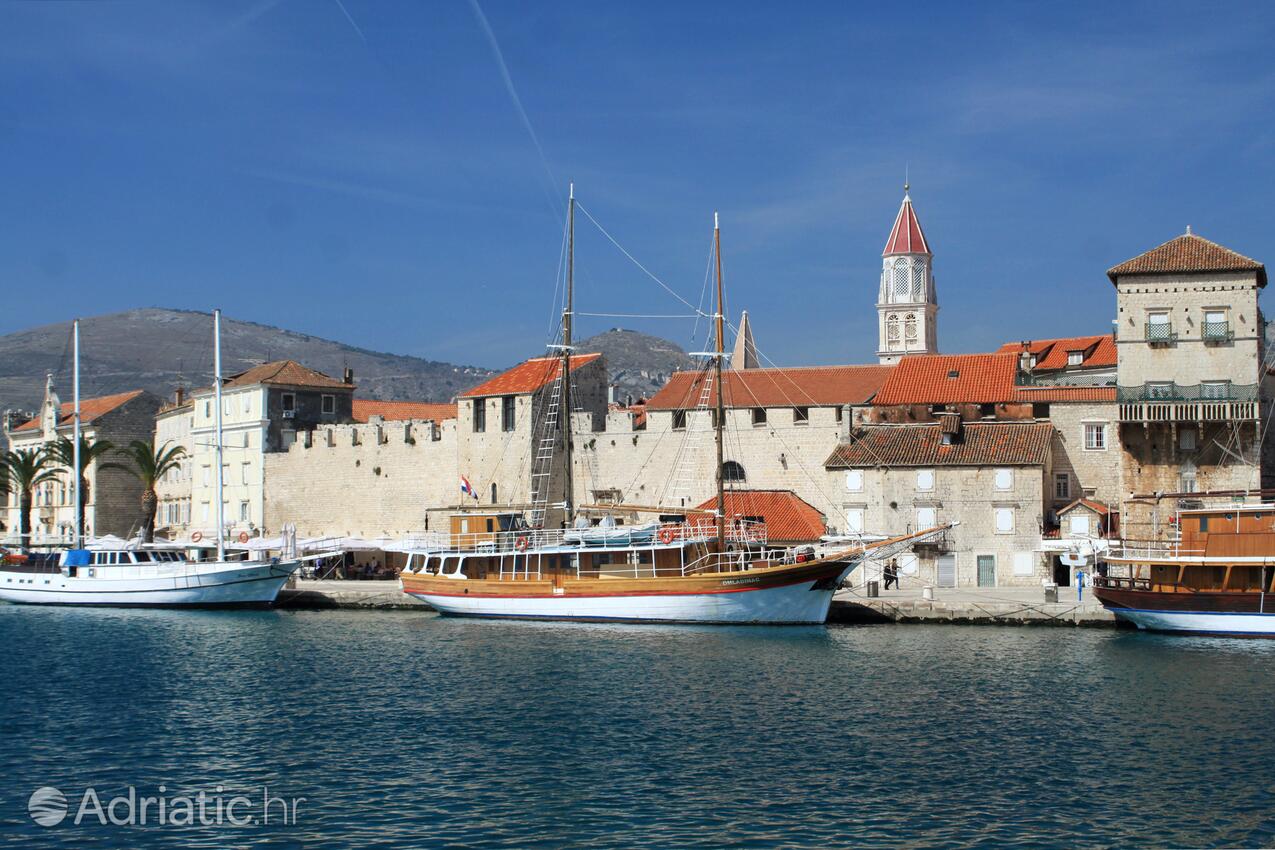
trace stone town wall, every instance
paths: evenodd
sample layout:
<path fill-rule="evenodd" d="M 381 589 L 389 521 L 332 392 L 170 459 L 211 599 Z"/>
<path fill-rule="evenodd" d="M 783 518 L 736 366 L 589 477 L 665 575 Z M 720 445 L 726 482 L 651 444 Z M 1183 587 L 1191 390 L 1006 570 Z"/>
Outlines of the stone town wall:
<path fill-rule="evenodd" d="M 594 429 L 592 417 L 576 415 L 577 448 L 574 476 L 578 501 L 612 501 L 645 506 L 693 507 L 712 497 L 716 491 L 716 453 L 711 411 L 689 410 L 684 428 L 674 429 L 672 411 L 649 411 L 645 429 L 634 429 L 632 415 L 624 411 L 608 413 L 604 428 Z M 727 410 L 723 458 L 741 464 L 746 480 L 727 484 L 743 489 L 789 489 L 824 513 L 832 527 L 844 526 L 833 492 L 827 488 L 823 464 L 844 431 L 836 408 L 809 407 L 809 422 L 799 424 L 791 407 L 766 408 L 766 422 L 754 425 L 752 409 Z"/>
<path fill-rule="evenodd" d="M 287 451 L 265 454 L 266 528 L 277 531 L 286 523 L 295 523 L 299 536 L 401 536 L 426 532 L 426 510 L 432 506 L 454 504 L 458 499 L 457 430 L 454 419 L 440 423 L 424 420 L 381 422 L 375 416 L 371 423 L 323 426 L 299 438 Z"/>
<path fill-rule="evenodd" d="M 941 556 L 955 557 L 956 586 L 977 586 L 979 582 L 978 560 L 981 555 L 994 557 L 994 586 L 1038 586 L 1049 574 L 1049 566 L 1041 548 L 1048 467 L 1011 467 L 1012 478 L 1007 489 L 997 487 L 997 467 L 940 467 L 933 470 L 933 488 L 923 489 L 918 468 L 906 467 L 828 471 L 828 488 L 838 488 L 843 511 L 854 525 L 861 515 L 863 533 L 895 536 L 920 530 L 923 525 L 960 522 L 946 533 L 947 544 L 937 551 L 934 546 L 917 546 L 915 563 L 910 557 L 899 556 L 904 569 L 904 587 L 939 583 L 938 560 Z M 1012 510 L 1013 530 L 997 531 L 997 509 Z M 869 569 L 859 571 L 851 579 L 876 578 L 880 565 L 869 565 Z M 922 513 L 932 511 L 933 518 Z"/>

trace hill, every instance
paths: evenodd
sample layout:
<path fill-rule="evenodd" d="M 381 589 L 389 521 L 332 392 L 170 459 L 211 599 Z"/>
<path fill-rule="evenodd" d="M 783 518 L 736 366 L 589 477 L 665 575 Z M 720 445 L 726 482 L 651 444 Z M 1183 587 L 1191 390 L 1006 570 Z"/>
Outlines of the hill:
<path fill-rule="evenodd" d="M 141 388 L 168 397 L 177 386 L 194 387 L 210 385 L 212 369 L 212 320 L 208 313 L 146 308 L 81 320 L 81 387 L 85 397 Z M 224 318 L 222 324 L 223 372 L 229 375 L 271 360 L 293 359 L 338 378 L 346 367 L 353 368 L 359 396 L 364 398 L 445 401 L 492 374 L 490 370 L 367 350 L 266 325 Z M 46 373 L 53 373 L 61 398 L 71 399 L 71 322 L 63 322 L 0 336 L 0 409 L 34 410 L 42 400 Z"/>
<path fill-rule="evenodd" d="M 81 320 L 82 394 L 87 397 L 141 388 L 167 398 L 179 386 L 190 388 L 209 385 L 212 371 L 211 314 L 148 307 Z M 264 324 L 222 318 L 223 372 L 232 374 L 272 360 L 293 359 L 338 378 L 346 367 L 353 368 L 359 398 L 447 401 L 493 374 L 491 370 L 369 350 Z M 46 373 L 53 373 L 61 398 L 71 400 L 71 322 L 62 322 L 0 336 L 0 410 L 34 411 L 42 400 Z M 662 338 L 617 328 L 579 342 L 581 351 L 601 351 L 605 356 L 620 398 L 650 396 L 675 370 L 693 367 L 692 361 L 679 346 Z"/>
<path fill-rule="evenodd" d="M 666 339 L 621 328 L 615 328 L 576 343 L 577 349 L 584 352 L 601 352 L 605 357 L 618 400 L 623 401 L 627 395 L 635 399 L 648 397 L 665 384 L 672 372 L 695 368 L 694 361 L 682 348 Z"/>

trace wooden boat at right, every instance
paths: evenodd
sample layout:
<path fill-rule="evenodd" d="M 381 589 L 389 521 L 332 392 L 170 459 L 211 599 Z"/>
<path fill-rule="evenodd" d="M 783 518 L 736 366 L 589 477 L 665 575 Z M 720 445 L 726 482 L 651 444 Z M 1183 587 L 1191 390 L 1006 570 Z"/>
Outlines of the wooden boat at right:
<path fill-rule="evenodd" d="M 1184 509 L 1174 516 L 1178 539 L 1153 542 L 1127 542 L 1104 555 L 1094 580 L 1094 595 L 1118 618 L 1146 630 L 1169 632 L 1234 636 L 1275 637 L 1275 599 L 1272 595 L 1272 583 L 1275 578 L 1275 503 L 1258 503 Z"/>

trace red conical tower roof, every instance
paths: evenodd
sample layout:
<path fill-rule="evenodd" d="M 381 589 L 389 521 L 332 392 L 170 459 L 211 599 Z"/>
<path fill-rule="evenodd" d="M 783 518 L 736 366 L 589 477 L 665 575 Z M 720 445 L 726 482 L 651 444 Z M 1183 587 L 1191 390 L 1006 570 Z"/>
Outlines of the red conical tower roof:
<path fill-rule="evenodd" d="M 905 185 L 905 195 L 883 252 L 883 256 L 898 254 L 927 254 L 931 253 L 913 207 L 908 191 L 909 187 Z"/>

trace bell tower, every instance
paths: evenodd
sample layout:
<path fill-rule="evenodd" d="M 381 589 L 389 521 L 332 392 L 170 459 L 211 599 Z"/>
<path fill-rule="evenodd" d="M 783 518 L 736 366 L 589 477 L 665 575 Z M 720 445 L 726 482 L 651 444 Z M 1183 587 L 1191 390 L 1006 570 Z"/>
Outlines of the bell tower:
<path fill-rule="evenodd" d="M 936 318 L 938 307 L 932 268 L 932 255 L 910 199 L 909 186 L 905 183 L 903 200 L 883 252 L 883 263 L 877 307 L 879 315 L 879 334 L 878 357 L 881 364 L 894 364 L 905 354 L 933 354 L 938 352 Z"/>

